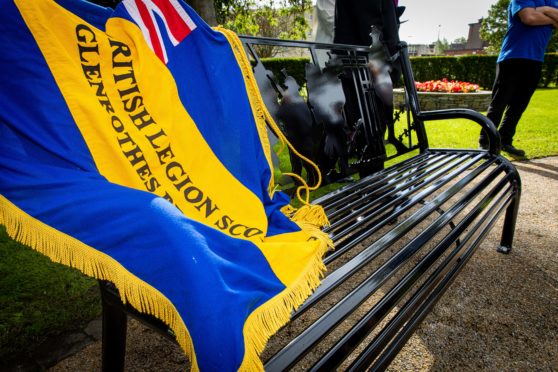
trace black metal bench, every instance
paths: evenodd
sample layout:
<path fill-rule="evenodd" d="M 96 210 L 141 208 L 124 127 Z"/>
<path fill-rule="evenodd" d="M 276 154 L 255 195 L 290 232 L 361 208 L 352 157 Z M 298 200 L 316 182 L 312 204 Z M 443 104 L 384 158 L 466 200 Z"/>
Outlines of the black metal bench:
<path fill-rule="evenodd" d="M 365 143 L 359 157 L 349 166 L 359 171 L 359 165 L 378 158 L 384 161 L 406 154 L 410 158 L 344 186 L 314 201 L 324 207 L 331 223 L 325 230 L 335 242 L 335 250 L 324 258 L 328 271 L 320 287 L 293 315 L 290 323 L 271 339 L 263 356 L 266 370 L 342 370 L 385 369 L 463 267 L 500 216 L 504 213 L 504 226 L 498 251 L 507 253 L 511 250 L 520 196 L 520 179 L 514 167 L 499 154 L 499 136 L 493 124 L 481 114 L 467 109 L 458 109 L 422 112 L 419 106 L 411 68 L 405 44 L 401 42 L 398 60 L 402 69 L 409 107 L 404 110 L 410 121 L 402 128 L 388 128 L 385 154 L 367 152 L 369 141 Z M 260 44 L 307 49 L 314 59 L 318 49 L 333 50 L 344 59 L 357 88 L 363 123 L 363 136 L 374 140 L 385 135 L 375 120 L 374 85 L 368 66 L 368 52 L 367 48 L 243 37 L 243 41 L 251 57 L 257 56 L 254 46 Z M 103 370 L 123 369 L 125 347 L 126 313 L 131 314 L 173 337 L 164 324 L 122 304 L 116 290 L 108 283 L 101 283 L 103 302 Z M 480 125 L 490 135 L 490 150 L 431 149 L 428 145 L 424 121 L 465 118 Z"/>

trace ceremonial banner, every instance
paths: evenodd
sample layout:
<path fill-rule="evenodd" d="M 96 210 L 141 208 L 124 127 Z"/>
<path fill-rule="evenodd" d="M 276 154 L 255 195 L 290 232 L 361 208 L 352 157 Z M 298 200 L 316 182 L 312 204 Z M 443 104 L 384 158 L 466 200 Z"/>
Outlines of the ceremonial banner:
<path fill-rule="evenodd" d="M 292 221 L 280 211 L 290 201 L 284 194 L 274 191 L 270 155 L 264 119 L 267 115 L 244 53 L 234 33 L 211 29 L 181 0 L 124 0 L 114 11 L 79 0 L 0 0 L 0 221 L 10 236 L 57 261 L 76 268 L 88 275 L 115 283 L 123 300 L 143 312 L 156 316 L 173 328 L 178 341 L 191 360 L 194 371 L 262 370 L 259 356 L 269 337 L 288 321 L 291 312 L 305 300 L 317 285 L 324 268 L 321 259 L 330 242 L 311 221 Z"/>

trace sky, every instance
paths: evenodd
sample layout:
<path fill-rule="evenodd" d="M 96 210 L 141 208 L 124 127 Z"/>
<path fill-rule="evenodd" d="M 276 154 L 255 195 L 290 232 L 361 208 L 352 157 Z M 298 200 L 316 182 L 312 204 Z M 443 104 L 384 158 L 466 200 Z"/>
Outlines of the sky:
<path fill-rule="evenodd" d="M 456 39 L 462 37 L 468 38 L 469 23 L 476 23 L 479 19 L 488 15 L 488 11 L 491 5 L 495 4 L 498 0 L 399 0 L 399 5 L 407 7 L 401 19 L 406 22 L 401 25 L 400 30 L 400 39 L 410 44 L 427 44 L 435 42 L 438 38 L 438 33 L 441 40 L 446 39 L 451 43 Z"/>

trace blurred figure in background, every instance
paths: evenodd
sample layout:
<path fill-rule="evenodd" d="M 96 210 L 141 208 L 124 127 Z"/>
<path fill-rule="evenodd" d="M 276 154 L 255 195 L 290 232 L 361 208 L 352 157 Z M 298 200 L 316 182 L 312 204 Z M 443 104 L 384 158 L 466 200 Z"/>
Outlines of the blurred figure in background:
<path fill-rule="evenodd" d="M 397 1 L 391 0 L 337 0 L 335 8 L 335 18 L 334 41 L 336 43 L 366 46 L 372 46 L 370 67 L 376 86 L 375 104 L 376 108 L 375 119 L 378 123 L 380 133 L 375 133 L 376 138 L 372 138 L 368 143 L 360 144 L 359 148 L 365 146 L 373 160 L 360 171 L 362 177 L 377 171 L 383 169 L 385 156 L 384 135 L 387 127 L 393 124 L 393 82 L 400 79 L 400 69 L 390 58 L 397 53 L 397 48 L 399 41 L 399 17 L 403 11 L 402 7 L 397 7 Z M 346 76 L 341 78 L 346 98 L 345 113 L 348 125 L 353 126 L 362 119 L 357 96 L 351 76 Z M 357 135 L 357 139 L 363 141 L 365 136 L 361 133 Z"/>
<path fill-rule="evenodd" d="M 333 43 L 334 35 L 335 2 L 335 0 L 317 0 L 314 9 L 312 31 L 312 38 L 315 42 L 326 43 Z M 319 66 L 323 69 L 326 61 L 328 61 L 329 57 L 326 50 L 316 50 L 317 54 Z"/>

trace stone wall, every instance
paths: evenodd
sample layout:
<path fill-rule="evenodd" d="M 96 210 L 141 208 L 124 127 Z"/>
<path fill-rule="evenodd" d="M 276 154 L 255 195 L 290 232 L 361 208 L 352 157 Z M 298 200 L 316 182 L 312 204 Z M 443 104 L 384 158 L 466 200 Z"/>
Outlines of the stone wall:
<path fill-rule="evenodd" d="M 467 108 L 482 112 L 487 110 L 489 104 L 491 99 L 491 91 L 479 91 L 481 92 L 465 93 L 452 93 L 430 92 L 418 92 L 420 108 L 423 111 L 452 108 Z M 394 104 L 396 108 L 404 103 L 404 93 L 403 89 L 394 89 Z"/>

